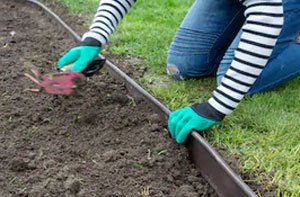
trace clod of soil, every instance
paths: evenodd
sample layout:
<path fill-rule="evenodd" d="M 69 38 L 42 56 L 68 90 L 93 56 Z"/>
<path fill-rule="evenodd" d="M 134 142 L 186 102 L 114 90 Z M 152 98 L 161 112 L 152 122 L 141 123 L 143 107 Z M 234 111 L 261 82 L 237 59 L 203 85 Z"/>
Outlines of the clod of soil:
<path fill-rule="evenodd" d="M 22 75 L 26 70 L 25 61 L 33 65 L 42 73 L 55 72 L 57 61 L 69 48 L 76 45 L 55 27 L 42 12 L 23 3 L 6 2 L 0 3 L 0 133 L 0 196 L 97 196 L 216 196 L 215 192 L 201 176 L 189 159 L 187 150 L 170 139 L 167 131 L 144 102 L 133 101 L 123 86 L 114 80 L 104 72 L 99 76 L 95 76 L 87 80 L 85 85 L 76 95 L 68 96 L 59 96 L 23 91 L 34 84 Z"/>

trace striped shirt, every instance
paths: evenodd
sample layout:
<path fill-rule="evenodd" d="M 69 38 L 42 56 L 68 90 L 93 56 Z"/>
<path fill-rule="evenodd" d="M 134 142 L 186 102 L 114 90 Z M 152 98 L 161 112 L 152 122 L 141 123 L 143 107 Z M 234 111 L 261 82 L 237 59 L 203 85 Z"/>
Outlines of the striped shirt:
<path fill-rule="evenodd" d="M 223 115 L 228 115 L 237 107 L 239 103 L 252 86 L 265 67 L 271 55 L 280 33 L 284 22 L 282 0 L 239 0 L 246 7 L 245 12 L 246 22 L 242 29 L 241 39 L 237 49 L 236 48 L 234 59 L 229 69 L 223 78 L 220 87 L 219 85 L 213 93 L 213 97 L 209 99 L 208 103 L 216 110 Z M 116 27 L 134 4 L 137 0 L 102 0 L 98 9 L 92 25 L 91 26 L 89 31 L 83 35 L 83 41 L 89 38 L 93 38 L 99 42 L 101 46 L 105 45 L 108 41 L 111 34 L 115 31 Z"/>

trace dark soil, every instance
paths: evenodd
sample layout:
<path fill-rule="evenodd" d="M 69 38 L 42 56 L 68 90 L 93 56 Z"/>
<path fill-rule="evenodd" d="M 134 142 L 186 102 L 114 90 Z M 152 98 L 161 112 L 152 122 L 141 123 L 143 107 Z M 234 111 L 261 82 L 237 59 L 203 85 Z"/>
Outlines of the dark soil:
<path fill-rule="evenodd" d="M 8 2 L 0 3 L 0 137 L 0 197 L 14 196 L 47 197 L 79 196 L 83 197 L 100 196 L 176 196 L 180 197 L 207 196 L 216 196 L 215 192 L 201 176 L 190 161 L 186 149 L 169 138 L 168 132 L 158 118 L 144 102 L 133 101 L 122 85 L 118 83 L 103 71 L 100 76 L 95 76 L 87 80 L 86 84 L 77 94 L 70 96 L 58 96 L 41 93 L 33 93 L 24 90 L 34 84 L 23 76 L 26 69 L 24 62 L 32 64 L 42 73 L 54 72 L 57 60 L 70 48 L 76 44 L 51 24 L 47 17 L 38 10 L 21 3 Z M 64 21 L 75 23 L 78 28 L 83 24 L 82 20 L 67 19 L 64 14 Z"/>

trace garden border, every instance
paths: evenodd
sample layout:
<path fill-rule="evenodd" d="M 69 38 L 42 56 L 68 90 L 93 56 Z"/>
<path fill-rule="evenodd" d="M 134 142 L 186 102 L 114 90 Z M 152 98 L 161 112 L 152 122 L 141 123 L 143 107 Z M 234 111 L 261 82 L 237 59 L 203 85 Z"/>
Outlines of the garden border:
<path fill-rule="evenodd" d="M 192 160 L 203 175 L 220 196 L 229 197 L 236 196 L 240 197 L 247 196 L 256 196 L 255 194 L 228 165 L 225 161 L 199 133 L 195 131 L 193 131 L 186 143 L 187 148 L 189 149 Z M 166 122 L 171 111 L 164 105 L 155 98 L 140 86 L 131 78 L 112 63 L 106 59 L 105 67 L 114 78 L 124 83 L 130 94 L 136 99 L 144 99 Z M 80 36 L 66 24 L 53 12 L 43 4 L 35 0 L 19 0 L 18 2 L 22 2 L 29 3 L 37 7 L 46 13 L 53 22 L 57 25 L 73 39 L 77 42 L 80 41 Z M 100 58 L 104 58 L 101 54 Z M 6 0 L 0 0 L 1 1 L 8 1 Z"/>

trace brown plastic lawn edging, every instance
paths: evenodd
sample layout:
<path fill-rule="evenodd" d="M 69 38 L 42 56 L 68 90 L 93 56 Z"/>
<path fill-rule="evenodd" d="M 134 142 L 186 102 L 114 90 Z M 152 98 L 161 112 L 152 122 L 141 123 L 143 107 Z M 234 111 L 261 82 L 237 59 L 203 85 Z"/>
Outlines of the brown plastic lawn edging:
<path fill-rule="evenodd" d="M 190 152 L 191 157 L 196 166 L 207 180 L 217 192 L 219 196 L 231 197 L 236 196 L 240 197 L 245 196 L 256 196 L 255 194 L 240 178 L 229 166 L 224 160 L 212 147 L 209 143 L 204 140 L 198 132 L 193 131 L 186 143 L 186 145 Z M 107 59 L 105 67 L 114 78 L 124 83 L 131 95 L 137 99 L 144 99 L 166 122 L 171 111 L 164 105 L 155 98 L 140 86 L 132 79 Z M 35 0 L 19 0 L 18 2 L 25 2 L 36 6 L 47 14 L 52 21 L 59 26 L 61 30 L 65 32 L 73 39 L 77 42 L 80 41 L 80 36 L 75 32 L 54 13 L 43 4 Z M 5 0 L 0 0 L 1 1 L 7 1 Z M 100 57 L 104 57 L 100 55 Z"/>

